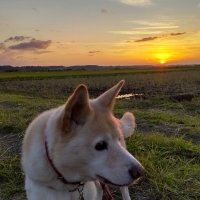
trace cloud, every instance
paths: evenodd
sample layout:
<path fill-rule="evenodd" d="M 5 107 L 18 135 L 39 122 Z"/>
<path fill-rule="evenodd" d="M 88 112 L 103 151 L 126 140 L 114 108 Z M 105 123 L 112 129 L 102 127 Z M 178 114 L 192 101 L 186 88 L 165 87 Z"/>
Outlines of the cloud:
<path fill-rule="evenodd" d="M 128 21 L 128 22 L 141 25 L 152 26 L 166 26 L 167 24 L 167 26 L 172 24 L 170 23 L 156 22 L 152 22 L 139 20 L 136 20 L 132 21 Z"/>
<path fill-rule="evenodd" d="M 20 64 L 16 58 L 17 53 L 13 52 L 6 47 L 5 43 L 0 43 L 0 61 L 1 65 L 6 65 L 8 64 L 13 65 Z"/>
<path fill-rule="evenodd" d="M 181 32 L 183 33 L 180 32 L 178 33 L 174 33 L 166 34 L 161 36 L 155 37 L 148 37 L 133 41 L 136 42 L 145 42 L 152 41 L 163 38 L 170 37 L 179 36 L 187 34 L 189 32 Z"/>
<path fill-rule="evenodd" d="M 200 8 L 200 2 L 198 5 L 198 8 Z"/>
<path fill-rule="evenodd" d="M 144 38 L 137 40 L 133 41 L 135 42 L 143 42 L 152 41 L 160 38 L 162 37 L 146 37 L 148 38 Z"/>
<path fill-rule="evenodd" d="M 40 30 L 38 29 L 35 30 L 36 32 Z"/>
<path fill-rule="evenodd" d="M 108 11 L 105 9 L 101 9 L 101 12 L 105 14 L 108 14 Z"/>
<path fill-rule="evenodd" d="M 50 40 L 45 41 L 33 39 L 29 42 L 26 42 L 15 45 L 9 46 L 9 49 L 16 50 L 30 50 L 45 49 L 50 46 L 50 44 L 53 42 Z"/>
<path fill-rule="evenodd" d="M 42 54 L 51 53 L 53 51 L 34 51 L 35 54 Z"/>
<path fill-rule="evenodd" d="M 188 32 L 183 32 L 181 33 L 171 33 L 167 35 L 169 36 L 178 36 L 186 34 Z"/>
<path fill-rule="evenodd" d="M 90 51 L 87 53 L 91 54 L 100 53 L 102 51 Z"/>
<path fill-rule="evenodd" d="M 1 51 L 6 49 L 5 43 L 0 43 L 0 49 Z"/>
<path fill-rule="evenodd" d="M 153 29 L 172 29 L 179 28 L 179 26 L 154 26 L 156 27 L 150 26 L 152 27 L 143 27 L 135 28 L 136 30 L 140 30 Z"/>
<path fill-rule="evenodd" d="M 136 31 L 132 30 L 134 31 L 110 31 L 108 32 L 116 34 L 128 35 L 141 34 L 139 35 L 144 34 L 159 34 L 162 32 L 160 31 Z"/>
<path fill-rule="evenodd" d="M 49 31 L 54 32 L 61 32 L 63 31 L 51 30 Z"/>
<path fill-rule="evenodd" d="M 152 1 L 150 0 L 116 0 L 118 1 L 125 4 L 133 6 L 148 6 L 152 4 Z"/>
<path fill-rule="evenodd" d="M 145 27 L 139 27 L 134 29 L 139 30 L 154 29 L 170 29 L 179 28 L 179 26 L 175 25 L 174 24 L 174 23 L 168 21 L 164 22 L 153 22 L 147 21 L 135 20 L 133 21 L 129 21 L 127 22 L 132 23 L 144 26 Z"/>
<path fill-rule="evenodd" d="M 30 39 L 30 37 L 24 36 L 17 36 L 13 37 L 10 37 L 3 42 L 16 42 L 23 41 L 29 39 Z"/>
<path fill-rule="evenodd" d="M 28 51 L 28 53 L 31 53 L 39 56 L 41 54 L 49 53 L 53 51 L 47 51 L 46 48 L 49 47 L 52 42 L 51 40 L 44 41 L 40 40 L 36 40 L 35 38 L 32 39 L 28 41 L 30 42 L 23 42 L 16 45 L 14 45 L 7 47 L 5 42 L 0 42 L 0 63 L 3 65 L 7 64 L 14 65 L 20 65 L 24 64 L 23 58 L 22 55 Z M 15 51 L 17 50 L 24 50 L 22 51 Z M 14 37 L 13 37 L 13 38 L 17 39 Z"/>

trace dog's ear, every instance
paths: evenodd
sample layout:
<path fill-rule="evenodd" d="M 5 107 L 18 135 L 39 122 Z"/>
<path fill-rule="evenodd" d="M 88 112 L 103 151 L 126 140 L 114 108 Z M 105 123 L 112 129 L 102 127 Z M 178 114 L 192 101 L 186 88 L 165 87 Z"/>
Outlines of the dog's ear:
<path fill-rule="evenodd" d="M 120 120 L 123 134 L 124 134 L 124 138 L 126 138 L 132 135 L 136 127 L 135 118 L 132 113 L 128 112 L 126 112 Z"/>
<path fill-rule="evenodd" d="M 123 86 L 125 81 L 123 80 L 122 79 L 119 83 L 110 89 L 108 90 L 97 98 L 97 101 L 104 107 L 110 110 L 112 110 L 114 106 L 116 97 L 119 93 L 122 87 Z"/>
<path fill-rule="evenodd" d="M 73 128 L 73 126 L 82 125 L 86 122 L 85 121 L 91 110 L 89 103 L 89 97 L 87 87 L 84 85 L 79 85 L 76 89 L 72 95 L 68 100 L 65 106 L 65 109 L 61 119 L 61 127 L 63 132 L 65 133 L 70 132 Z"/>

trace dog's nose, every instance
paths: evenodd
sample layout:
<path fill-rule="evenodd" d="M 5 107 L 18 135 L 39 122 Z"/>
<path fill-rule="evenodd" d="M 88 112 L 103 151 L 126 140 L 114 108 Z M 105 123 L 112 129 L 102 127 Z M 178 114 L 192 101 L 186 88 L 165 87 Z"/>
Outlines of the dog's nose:
<path fill-rule="evenodd" d="M 137 179 L 143 175 L 144 173 L 144 167 L 140 165 L 134 165 L 128 170 L 130 171 L 128 171 L 130 175 L 133 179 Z"/>

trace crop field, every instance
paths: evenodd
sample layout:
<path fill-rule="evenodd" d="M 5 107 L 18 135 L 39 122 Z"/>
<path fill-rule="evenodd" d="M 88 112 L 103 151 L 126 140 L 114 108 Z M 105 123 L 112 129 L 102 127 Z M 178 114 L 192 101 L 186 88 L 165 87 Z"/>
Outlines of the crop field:
<path fill-rule="evenodd" d="M 21 71 L 17 72 L 0 72 L 0 81 L 7 80 L 14 80 L 12 79 L 19 80 L 42 79 L 51 78 L 59 78 L 72 77 L 76 77 L 87 76 L 85 77 L 94 76 L 101 76 L 112 75 L 127 74 L 144 73 L 167 72 L 176 71 L 180 71 L 180 67 L 174 67 L 166 68 L 160 67 L 162 68 L 151 68 L 147 69 L 147 68 L 138 69 L 131 68 L 133 69 L 110 69 L 94 70 L 74 70 L 54 71 L 43 71 L 25 72 Z M 181 71 L 199 70 L 199 66 L 182 66 Z"/>
<path fill-rule="evenodd" d="M 125 111 L 131 111 L 135 116 L 137 125 L 137 129 L 133 135 L 127 139 L 127 146 L 129 151 L 142 163 L 145 168 L 145 175 L 139 183 L 129 188 L 131 199 L 140 200 L 181 200 L 200 199 L 200 67 L 179 69 L 167 70 L 163 69 L 157 70 L 139 70 L 135 69 L 131 72 L 127 70 L 89 71 L 39 72 L 16 72 L 0 73 L 0 200 L 25 200 L 24 181 L 24 175 L 20 167 L 21 142 L 25 131 L 28 125 L 37 115 L 46 110 L 63 104 L 79 83 L 87 84 L 91 99 L 94 98 L 117 83 L 119 80 L 124 79 L 126 82 L 120 94 L 133 94 L 131 98 L 118 99 L 113 112 L 120 119 Z M 121 200 L 119 189 L 112 189 L 113 193 L 113 197 L 117 200 Z"/>

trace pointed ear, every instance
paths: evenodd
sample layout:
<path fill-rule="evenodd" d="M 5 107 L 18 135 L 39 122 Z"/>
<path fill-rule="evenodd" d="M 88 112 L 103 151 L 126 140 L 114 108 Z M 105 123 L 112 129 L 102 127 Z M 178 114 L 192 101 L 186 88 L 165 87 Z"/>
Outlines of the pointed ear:
<path fill-rule="evenodd" d="M 132 135 L 136 127 L 135 118 L 132 113 L 128 112 L 126 112 L 120 120 L 123 134 L 124 136 L 124 138 L 126 138 Z"/>
<path fill-rule="evenodd" d="M 73 128 L 74 125 L 82 125 L 84 124 L 87 117 L 91 111 L 91 109 L 89 103 L 89 97 L 87 87 L 84 85 L 79 85 L 76 89 L 72 95 L 68 100 L 65 106 L 65 109 L 61 119 L 61 127 L 63 132 L 66 133 L 70 132 Z"/>
<path fill-rule="evenodd" d="M 115 102 L 115 99 L 116 97 L 119 93 L 121 89 L 125 82 L 124 80 L 121 80 L 119 83 L 110 89 L 108 90 L 97 98 L 97 101 L 104 107 L 110 110 L 112 110 L 114 106 Z"/>

